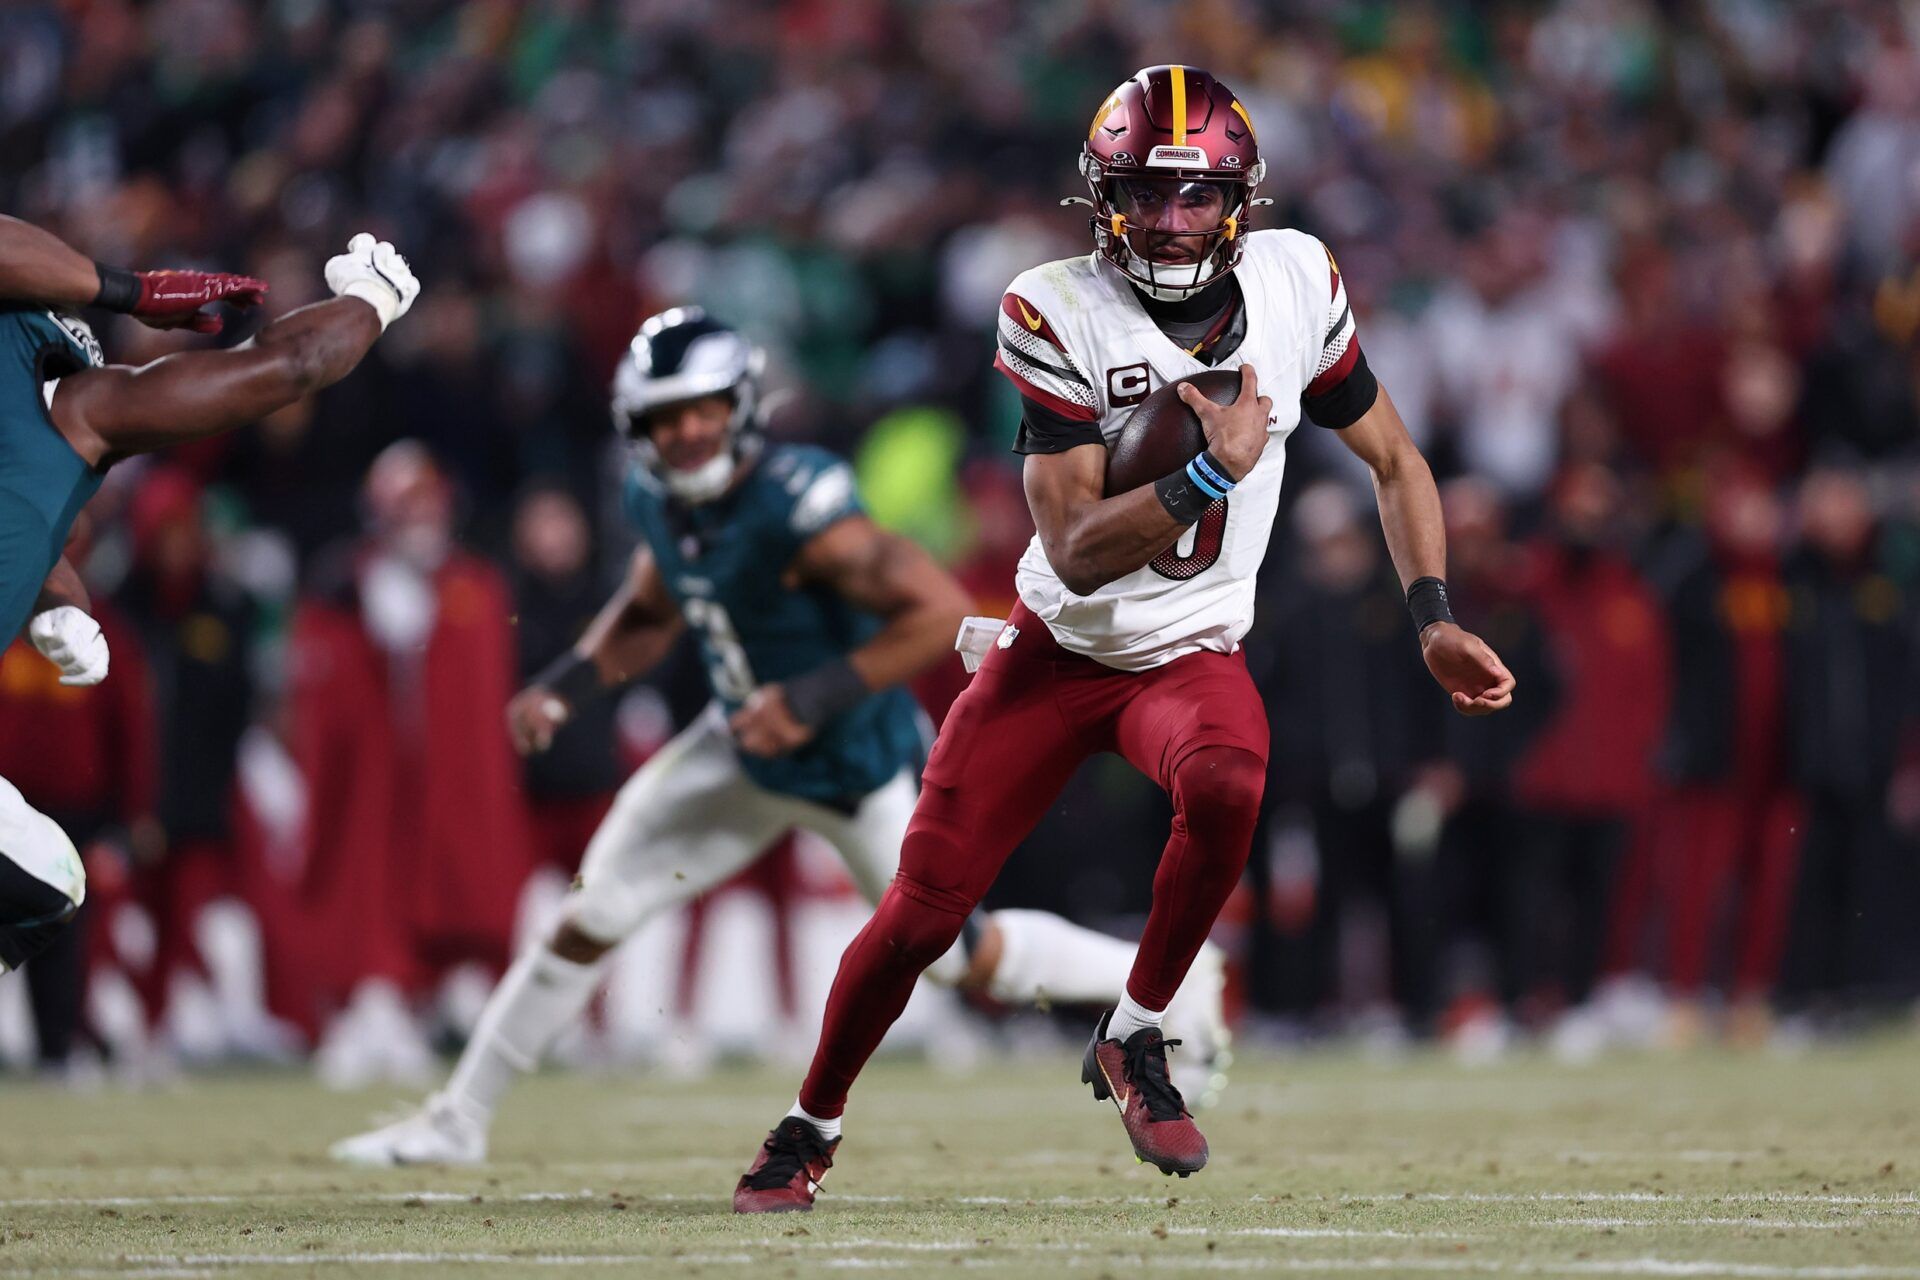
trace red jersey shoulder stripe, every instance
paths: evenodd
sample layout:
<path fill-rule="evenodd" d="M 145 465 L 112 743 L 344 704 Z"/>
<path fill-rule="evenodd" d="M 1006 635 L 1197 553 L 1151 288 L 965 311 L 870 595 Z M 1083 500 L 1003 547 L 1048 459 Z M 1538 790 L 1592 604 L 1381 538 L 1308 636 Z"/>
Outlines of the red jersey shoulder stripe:
<path fill-rule="evenodd" d="M 1041 388 L 1015 370 L 1008 361 L 1004 353 L 996 353 L 993 366 L 1007 377 L 1020 393 L 1068 420 L 1092 422 L 1098 420 L 1099 414 L 1093 407 L 1075 403 Z"/>
<path fill-rule="evenodd" d="M 1002 306 L 1003 313 L 1022 326 L 1060 349 L 1066 349 L 1039 310 L 1021 296 L 1010 291 L 1003 295 Z"/>

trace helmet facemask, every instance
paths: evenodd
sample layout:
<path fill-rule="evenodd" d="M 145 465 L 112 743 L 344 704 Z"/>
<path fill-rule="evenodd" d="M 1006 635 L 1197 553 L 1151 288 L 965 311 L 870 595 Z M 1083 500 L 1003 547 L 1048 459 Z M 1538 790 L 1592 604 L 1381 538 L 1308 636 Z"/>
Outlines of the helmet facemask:
<path fill-rule="evenodd" d="M 1244 249 L 1243 238 L 1260 172 L 1228 178 L 1135 170 L 1118 173 L 1087 153 L 1082 162 L 1095 210 L 1091 222 L 1097 251 L 1149 296 L 1164 301 L 1178 301 L 1226 276 L 1238 264 Z"/>

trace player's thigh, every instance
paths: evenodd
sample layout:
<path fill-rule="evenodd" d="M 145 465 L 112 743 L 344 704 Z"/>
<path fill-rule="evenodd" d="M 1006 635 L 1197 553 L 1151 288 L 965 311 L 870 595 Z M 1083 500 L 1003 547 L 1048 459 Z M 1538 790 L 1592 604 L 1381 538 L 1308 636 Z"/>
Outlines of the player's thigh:
<path fill-rule="evenodd" d="M 705 713 L 643 766 L 622 788 L 586 850 L 568 917 L 587 936 L 606 942 L 621 941 L 657 912 L 687 901 L 718 884 L 755 859 L 791 821 L 783 804 L 747 778 L 720 717 Z"/>
<path fill-rule="evenodd" d="M 918 798 L 918 786 L 910 771 L 904 769 L 890 781 L 867 796 L 853 814 L 845 815 L 802 802 L 805 811 L 796 817 L 796 824 L 816 832 L 834 846 L 863 897 L 876 904 L 899 867 L 901 849 Z"/>
<path fill-rule="evenodd" d="M 928 888 L 953 891 L 977 899 L 991 882 L 1009 853 L 1032 829 L 1089 750 L 1080 728 L 1070 721 L 1059 705 L 1057 668 L 1047 661 L 1020 662 L 996 651 L 951 708 L 929 757 L 901 857 L 901 872 Z"/>
<path fill-rule="evenodd" d="M 904 771 L 868 797 L 853 815 L 829 814 L 826 819 L 803 823 L 835 846 L 862 894 L 869 902 L 877 903 L 898 869 L 901 851 L 917 803 L 918 786 L 910 771 Z M 948 986 L 958 983 L 967 972 L 970 940 L 965 935 L 926 971 L 927 978 Z"/>
<path fill-rule="evenodd" d="M 1186 656 L 1162 667 L 1125 677 L 1140 682 L 1116 718 L 1116 747 L 1127 760 L 1170 792 L 1178 764 L 1194 751 L 1204 747 L 1235 747 L 1252 753 L 1265 763 L 1271 738 L 1263 702 L 1242 658 L 1207 651 Z"/>

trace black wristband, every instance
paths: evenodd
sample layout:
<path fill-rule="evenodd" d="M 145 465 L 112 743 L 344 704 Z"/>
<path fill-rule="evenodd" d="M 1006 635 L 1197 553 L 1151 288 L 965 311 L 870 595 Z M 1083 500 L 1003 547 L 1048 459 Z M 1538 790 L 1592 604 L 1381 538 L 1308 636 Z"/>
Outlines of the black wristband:
<path fill-rule="evenodd" d="M 845 659 L 833 660 L 793 678 L 781 682 L 789 709 L 795 720 L 811 729 L 815 729 L 864 700 L 872 692 Z"/>
<path fill-rule="evenodd" d="M 101 286 L 92 305 L 114 312 L 131 313 L 139 303 L 142 291 L 139 277 L 132 271 L 95 263 Z"/>
<path fill-rule="evenodd" d="M 605 692 L 606 687 L 601 680 L 595 662 L 570 648 L 546 666 L 533 679 L 532 684 L 547 689 L 567 702 L 570 707 L 578 708 L 592 701 Z"/>
<path fill-rule="evenodd" d="M 1407 590 L 1407 603 L 1414 620 L 1417 634 L 1422 634 L 1433 623 L 1454 621 L 1445 581 L 1438 577 L 1426 576 L 1416 580 Z"/>
<path fill-rule="evenodd" d="M 1182 524 L 1192 524 L 1200 519 L 1214 498 L 1199 487 L 1184 468 L 1162 478 L 1154 483 L 1154 491 L 1163 506 L 1170 515 Z"/>

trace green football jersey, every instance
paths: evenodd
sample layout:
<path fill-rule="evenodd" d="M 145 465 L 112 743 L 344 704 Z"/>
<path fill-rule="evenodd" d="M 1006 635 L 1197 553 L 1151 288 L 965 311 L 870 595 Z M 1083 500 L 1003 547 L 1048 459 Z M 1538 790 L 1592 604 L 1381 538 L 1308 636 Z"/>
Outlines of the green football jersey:
<path fill-rule="evenodd" d="M 782 681 L 844 656 L 866 642 L 882 625 L 877 617 L 825 587 L 789 588 L 781 579 L 806 541 L 835 522 L 862 510 L 850 467 L 836 456 L 812 446 L 770 445 L 727 495 L 711 503 L 688 505 L 672 501 L 645 468 L 633 467 L 625 491 L 627 511 L 654 554 L 664 581 L 698 639 L 713 693 L 729 712 L 737 708 L 758 684 Z M 789 755 L 767 758 L 740 754 L 747 776 L 766 789 L 847 808 L 906 768 L 917 769 L 925 751 L 925 719 L 909 693 L 898 687 L 879 691 L 825 724 L 808 744 Z"/>
<path fill-rule="evenodd" d="M 12 639 L 25 624 L 46 577 L 59 558 L 74 519 L 98 489 L 103 473 L 84 462 L 50 420 L 47 383 L 68 374 L 104 364 L 99 343 L 84 320 L 46 310 L 0 304 L 0 627 L 0 644 Z"/>

